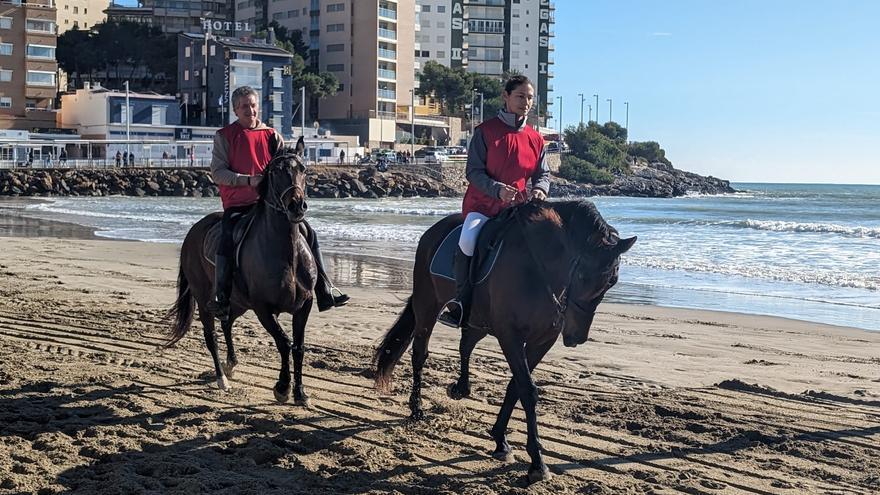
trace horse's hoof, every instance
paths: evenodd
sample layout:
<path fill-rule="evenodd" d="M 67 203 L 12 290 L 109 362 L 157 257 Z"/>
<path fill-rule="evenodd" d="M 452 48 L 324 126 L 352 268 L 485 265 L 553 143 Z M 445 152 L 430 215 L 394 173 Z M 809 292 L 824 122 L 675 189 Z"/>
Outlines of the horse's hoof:
<path fill-rule="evenodd" d="M 530 469 L 528 473 L 528 478 L 529 484 L 549 479 L 553 475 L 545 465 L 540 469 Z"/>
<path fill-rule="evenodd" d="M 231 390 L 231 386 L 226 376 L 220 376 L 217 380 L 217 385 L 219 389 L 225 392 L 227 392 Z"/>
<path fill-rule="evenodd" d="M 505 451 L 495 451 L 492 453 L 492 457 L 499 461 L 506 463 L 511 463 L 515 462 L 515 458 L 512 452 L 513 451 L 509 449 Z"/>
<path fill-rule="evenodd" d="M 227 378 L 232 379 L 234 378 L 234 372 L 235 364 L 231 364 L 227 362 L 225 362 L 221 364 L 221 369 L 223 370 L 224 374 Z"/>
<path fill-rule="evenodd" d="M 273 391 L 276 401 L 283 404 L 287 402 L 290 398 L 291 389 L 289 385 L 283 392 L 279 392 L 277 388 L 273 386 Z"/>
<path fill-rule="evenodd" d="M 412 412 L 410 416 L 410 420 L 415 421 L 421 421 L 425 419 L 425 414 L 422 409 L 417 409 L 413 411 Z"/>
<path fill-rule="evenodd" d="M 311 408 L 311 403 L 310 398 L 307 393 L 302 392 L 294 395 L 294 404 L 300 406 L 307 408 Z"/>
<path fill-rule="evenodd" d="M 456 381 L 447 387 L 447 394 L 451 399 L 455 400 L 459 400 L 463 398 L 470 397 L 470 388 L 465 388 L 464 390 L 460 390 L 459 385 Z"/>

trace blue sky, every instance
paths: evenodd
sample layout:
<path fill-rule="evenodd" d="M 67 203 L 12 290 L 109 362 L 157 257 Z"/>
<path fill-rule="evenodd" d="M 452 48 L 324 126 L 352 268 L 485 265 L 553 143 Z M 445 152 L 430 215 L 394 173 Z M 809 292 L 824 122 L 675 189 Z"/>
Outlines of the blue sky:
<path fill-rule="evenodd" d="M 624 124 L 624 101 L 630 101 L 630 139 L 659 141 L 676 167 L 737 181 L 855 183 L 880 184 L 880 29 L 880 1 L 743 0 L 556 0 L 554 96 L 563 96 L 563 125 L 576 124 L 580 117 L 580 93 L 585 93 L 585 119 L 593 94 L 599 93 L 600 121 L 608 120 L 608 97 L 613 99 L 614 120 Z"/>

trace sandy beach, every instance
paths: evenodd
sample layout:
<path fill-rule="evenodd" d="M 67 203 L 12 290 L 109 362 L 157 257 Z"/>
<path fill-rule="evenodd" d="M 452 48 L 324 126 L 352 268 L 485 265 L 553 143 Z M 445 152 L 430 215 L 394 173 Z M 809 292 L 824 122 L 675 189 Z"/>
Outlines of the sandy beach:
<path fill-rule="evenodd" d="M 218 390 L 199 326 L 174 348 L 161 349 L 167 326 L 163 314 L 174 298 L 178 246 L 170 244 L 24 236 L 0 237 L 0 493 L 261 493 L 578 493 L 729 494 L 878 493 L 880 484 L 880 333 L 768 317 L 626 305 L 602 304 L 587 345 L 572 350 L 557 345 L 535 372 L 541 393 L 539 422 L 548 465 L 556 477 L 529 487 L 526 483 L 525 426 L 519 409 L 510 424 L 517 461 L 505 465 L 488 456 L 493 445 L 488 436 L 509 375 L 496 342 L 487 338 L 478 347 L 472 364 L 474 397 L 456 402 L 444 393 L 458 369 L 456 332 L 436 327 L 427 368 L 425 398 L 429 419 L 418 424 L 407 421 L 408 365 L 397 368 L 395 395 L 379 397 L 372 388 L 369 359 L 374 343 L 394 321 L 408 293 L 391 289 L 346 288 L 353 300 L 348 306 L 312 316 L 307 330 L 306 386 L 312 397 L 311 409 L 275 403 L 270 389 L 277 375 L 278 357 L 270 337 L 250 314 L 238 322 L 234 333 L 241 358 L 229 393 Z"/>

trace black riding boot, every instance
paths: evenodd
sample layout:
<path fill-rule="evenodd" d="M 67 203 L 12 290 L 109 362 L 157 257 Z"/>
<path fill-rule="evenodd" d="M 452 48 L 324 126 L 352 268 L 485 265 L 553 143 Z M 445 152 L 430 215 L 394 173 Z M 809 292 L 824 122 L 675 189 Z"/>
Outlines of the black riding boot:
<path fill-rule="evenodd" d="M 215 256 L 214 299 L 208 303 L 207 309 L 211 312 L 213 316 L 223 321 L 229 318 L 230 300 L 232 285 L 232 273 L 233 269 L 232 264 L 232 258 L 219 254 Z"/>
<path fill-rule="evenodd" d="M 438 317 L 438 322 L 451 327 L 465 327 L 470 313 L 470 302 L 472 289 L 472 285 L 469 280 L 470 270 L 471 256 L 467 256 L 459 247 L 456 251 L 453 264 L 453 269 L 456 282 L 456 298 L 448 302 L 445 307 L 446 310 Z"/>
<path fill-rule="evenodd" d="M 335 307 L 343 306 L 348 302 L 350 298 L 333 285 L 325 271 L 323 259 L 315 232 L 307 223 L 308 231 L 308 239 L 312 253 L 316 263 L 318 277 L 316 281 L 315 290 L 316 299 L 319 312 L 325 311 Z"/>

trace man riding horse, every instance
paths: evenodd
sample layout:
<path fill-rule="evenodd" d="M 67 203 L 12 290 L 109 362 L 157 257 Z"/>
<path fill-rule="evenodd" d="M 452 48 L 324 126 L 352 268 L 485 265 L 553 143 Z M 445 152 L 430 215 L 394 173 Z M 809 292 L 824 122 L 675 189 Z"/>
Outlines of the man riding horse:
<path fill-rule="evenodd" d="M 215 134 L 211 167 L 212 178 L 219 187 L 224 212 L 222 218 L 221 236 L 215 257 L 214 297 L 208 308 L 212 314 L 222 320 L 228 318 L 233 279 L 232 275 L 234 250 L 233 233 L 237 222 L 256 205 L 260 198 L 257 187 L 263 178 L 262 173 L 276 151 L 283 146 L 283 139 L 277 131 L 265 125 L 259 118 L 259 94 L 248 85 L 236 89 L 232 96 L 233 110 L 238 120 L 222 128 Z M 315 288 L 315 293 L 319 311 L 324 311 L 345 304 L 350 298 L 334 287 L 326 273 L 315 232 L 307 222 L 303 221 L 319 273 Z"/>

